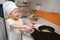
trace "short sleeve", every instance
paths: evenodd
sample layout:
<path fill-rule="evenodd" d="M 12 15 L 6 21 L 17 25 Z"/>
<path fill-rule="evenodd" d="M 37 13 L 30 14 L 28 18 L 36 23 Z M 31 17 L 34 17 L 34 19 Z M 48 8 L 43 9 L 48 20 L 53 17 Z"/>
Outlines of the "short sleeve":
<path fill-rule="evenodd" d="M 10 25 L 14 23 L 10 20 L 8 20 L 7 19 L 6 24 L 10 26 Z"/>
<path fill-rule="evenodd" d="M 9 29 L 10 29 L 10 25 L 14 23 L 9 19 L 7 20 L 6 21 L 6 28 Z"/>

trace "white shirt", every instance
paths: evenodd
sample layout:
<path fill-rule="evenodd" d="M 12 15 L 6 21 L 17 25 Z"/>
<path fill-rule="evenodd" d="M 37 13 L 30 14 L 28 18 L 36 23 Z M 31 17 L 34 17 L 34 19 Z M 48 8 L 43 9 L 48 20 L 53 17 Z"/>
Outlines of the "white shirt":
<path fill-rule="evenodd" d="M 20 29 L 13 29 L 9 26 L 12 24 L 18 24 L 22 25 L 22 20 L 20 19 L 16 21 L 12 19 L 8 19 L 6 22 L 7 33 L 8 35 L 8 40 L 21 40 L 21 34 Z"/>
<path fill-rule="evenodd" d="M 24 24 L 22 19 L 20 19 L 17 21 L 10 19 L 9 18 L 6 22 L 7 33 L 8 35 L 8 40 L 22 40 L 20 39 L 27 40 L 32 40 L 34 39 L 30 36 L 27 36 L 23 34 L 22 33 L 22 37 L 21 39 L 21 34 L 20 29 L 13 29 L 9 26 L 12 24 L 18 24 L 23 25 Z M 26 19 L 26 21 L 27 21 L 27 20 Z"/>

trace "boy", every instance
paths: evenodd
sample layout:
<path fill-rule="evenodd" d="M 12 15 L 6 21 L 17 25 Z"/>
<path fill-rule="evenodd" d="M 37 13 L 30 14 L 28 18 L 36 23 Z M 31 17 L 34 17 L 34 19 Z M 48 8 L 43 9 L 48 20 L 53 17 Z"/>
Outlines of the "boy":
<path fill-rule="evenodd" d="M 14 2 L 10 1 L 8 1 L 4 3 L 3 6 L 4 12 L 6 12 L 8 14 L 9 18 L 8 20 L 7 18 L 6 24 L 8 37 L 8 40 L 21 40 L 21 32 L 19 31 L 25 31 L 25 29 L 29 31 L 31 31 L 32 27 L 30 26 L 24 25 L 23 26 L 22 21 L 23 20 L 19 19 L 19 14 L 20 10 L 19 9 Z"/>
<path fill-rule="evenodd" d="M 38 16 L 37 16 L 34 14 L 33 14 L 29 16 L 29 19 L 30 25 L 34 27 L 35 28 L 37 28 L 41 25 L 43 24 L 39 24 L 38 21 Z"/>

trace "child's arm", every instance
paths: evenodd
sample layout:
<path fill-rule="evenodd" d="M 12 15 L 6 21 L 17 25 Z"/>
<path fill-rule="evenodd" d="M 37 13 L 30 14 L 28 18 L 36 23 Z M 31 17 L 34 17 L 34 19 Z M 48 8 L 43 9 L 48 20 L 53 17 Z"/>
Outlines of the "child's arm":
<path fill-rule="evenodd" d="M 14 23 L 9 20 L 7 20 L 6 23 L 8 25 L 10 25 L 8 26 L 14 29 L 25 29 L 29 31 L 30 31 L 32 27 L 27 25 L 23 25 L 13 24 Z"/>
<path fill-rule="evenodd" d="M 19 25 L 11 24 L 10 27 L 12 28 L 21 29 L 25 29 L 29 31 L 33 28 L 31 26 L 23 25 Z"/>
<path fill-rule="evenodd" d="M 17 25 L 11 24 L 10 27 L 14 29 L 20 29 L 21 32 L 25 32 L 27 29 L 30 33 L 32 27 L 25 25 Z"/>
<path fill-rule="evenodd" d="M 21 25 L 11 24 L 10 27 L 13 28 L 20 29 L 24 29 L 22 28 L 26 29 L 27 25 Z"/>

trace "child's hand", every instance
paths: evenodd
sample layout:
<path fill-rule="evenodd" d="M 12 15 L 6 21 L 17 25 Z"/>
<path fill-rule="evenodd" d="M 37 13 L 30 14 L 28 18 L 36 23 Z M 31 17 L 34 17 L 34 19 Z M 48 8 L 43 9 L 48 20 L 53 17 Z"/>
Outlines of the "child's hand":
<path fill-rule="evenodd" d="M 32 26 L 24 25 L 22 25 L 26 28 L 24 29 L 30 32 L 34 31 L 32 30 Z"/>
<path fill-rule="evenodd" d="M 32 26 L 26 26 L 26 30 L 28 30 L 30 32 L 32 28 Z"/>
<path fill-rule="evenodd" d="M 33 33 L 35 30 L 32 28 L 30 33 Z"/>
<path fill-rule="evenodd" d="M 22 33 L 26 31 L 26 29 L 20 29 L 20 30 Z"/>

